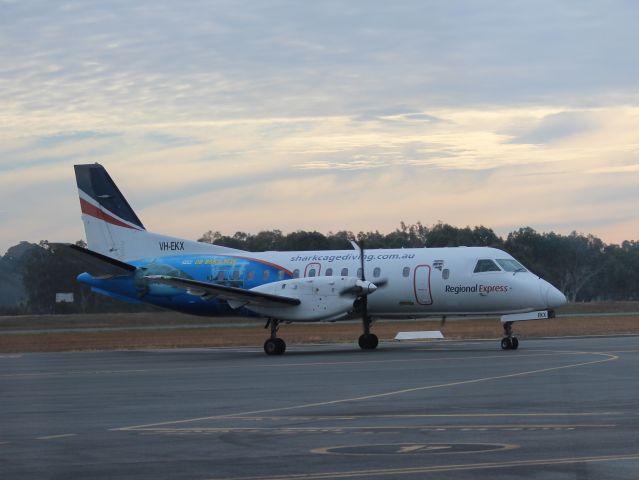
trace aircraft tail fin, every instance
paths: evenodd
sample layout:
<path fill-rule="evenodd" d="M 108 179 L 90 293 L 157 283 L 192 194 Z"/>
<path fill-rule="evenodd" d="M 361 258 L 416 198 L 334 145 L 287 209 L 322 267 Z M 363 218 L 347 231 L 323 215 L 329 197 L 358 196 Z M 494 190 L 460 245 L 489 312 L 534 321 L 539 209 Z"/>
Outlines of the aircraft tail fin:
<path fill-rule="evenodd" d="M 82 213 L 104 221 L 108 223 L 126 228 L 145 230 L 144 226 L 103 166 L 96 164 L 74 165 L 77 185 L 79 190 Z"/>
<path fill-rule="evenodd" d="M 100 254 L 123 261 L 174 254 L 193 254 L 198 253 L 221 254 L 230 254 L 241 251 L 220 246 L 195 242 L 148 232 L 102 164 L 95 163 L 74 166 L 88 248 Z"/>

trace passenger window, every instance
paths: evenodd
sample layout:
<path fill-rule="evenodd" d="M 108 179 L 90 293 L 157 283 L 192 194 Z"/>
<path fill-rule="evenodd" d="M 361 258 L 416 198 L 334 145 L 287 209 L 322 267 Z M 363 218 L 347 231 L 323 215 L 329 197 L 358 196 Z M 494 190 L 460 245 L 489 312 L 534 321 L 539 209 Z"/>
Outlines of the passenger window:
<path fill-rule="evenodd" d="M 217 275 L 217 281 L 221 281 L 225 280 L 225 272 L 223 271 L 219 271 Z"/>
<path fill-rule="evenodd" d="M 293 278 L 299 278 L 300 271 L 298 270 L 300 269 L 295 269 L 293 272 Z"/>
<path fill-rule="evenodd" d="M 333 274 L 333 269 L 331 268 L 327 268 L 326 272 L 325 273 L 326 276 L 332 276 Z"/>
<path fill-rule="evenodd" d="M 343 268 L 341 271 L 341 276 L 348 276 L 348 268 Z"/>
<path fill-rule="evenodd" d="M 250 270 L 247 275 L 247 280 L 251 281 L 254 280 L 255 276 L 255 272 L 254 270 Z"/>
<path fill-rule="evenodd" d="M 310 277 L 314 277 L 316 276 L 316 272 L 315 268 L 311 268 L 309 271 L 308 276 Z"/>
<path fill-rule="evenodd" d="M 373 277 L 378 278 L 380 276 L 381 270 L 379 267 L 375 267 L 373 273 Z"/>
<path fill-rule="evenodd" d="M 278 273 L 278 280 L 283 280 L 285 277 L 285 271 L 283 270 L 279 270 Z"/>
<path fill-rule="evenodd" d="M 443 269 L 442 272 L 442 277 L 444 280 L 448 280 L 449 279 L 449 275 L 450 273 L 449 269 Z"/>
<path fill-rule="evenodd" d="M 494 271 L 501 271 L 500 269 L 494 261 L 489 259 L 479 259 L 475 267 L 474 272 L 475 273 L 487 272 Z"/>
<path fill-rule="evenodd" d="M 270 275 L 270 271 L 268 270 L 264 270 L 262 276 L 264 281 L 268 280 Z"/>
<path fill-rule="evenodd" d="M 235 282 L 236 281 L 240 279 L 240 271 L 238 270 L 234 270 L 232 273 L 232 278 Z"/>
<path fill-rule="evenodd" d="M 404 267 L 402 273 L 403 277 L 408 277 L 410 274 L 410 267 Z"/>

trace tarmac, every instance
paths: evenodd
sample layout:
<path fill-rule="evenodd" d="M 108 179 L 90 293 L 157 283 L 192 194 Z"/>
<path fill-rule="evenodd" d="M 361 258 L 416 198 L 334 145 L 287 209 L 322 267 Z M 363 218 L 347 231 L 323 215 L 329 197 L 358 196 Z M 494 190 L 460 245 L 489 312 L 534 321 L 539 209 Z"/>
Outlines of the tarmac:
<path fill-rule="evenodd" d="M 521 337 L 518 351 L 501 351 L 498 341 L 441 341 L 417 343 L 381 343 L 377 351 L 363 351 L 351 344 L 290 346 L 282 357 L 267 357 L 260 348 L 181 349 L 0 355 L 0 479 L 170 478 L 187 479 L 281 479 L 296 480 L 366 478 L 489 479 L 500 478 L 571 479 L 639 479 L 639 336 L 531 340 Z"/>

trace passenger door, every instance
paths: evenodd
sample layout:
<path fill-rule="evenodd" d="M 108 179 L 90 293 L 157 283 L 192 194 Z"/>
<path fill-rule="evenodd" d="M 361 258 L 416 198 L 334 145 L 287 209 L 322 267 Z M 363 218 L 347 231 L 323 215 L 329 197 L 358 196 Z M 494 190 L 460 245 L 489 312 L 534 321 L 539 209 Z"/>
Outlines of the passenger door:
<path fill-rule="evenodd" d="M 414 292 L 416 300 L 419 305 L 432 305 L 433 301 L 431 291 L 431 267 L 428 265 L 418 265 L 414 271 Z"/>

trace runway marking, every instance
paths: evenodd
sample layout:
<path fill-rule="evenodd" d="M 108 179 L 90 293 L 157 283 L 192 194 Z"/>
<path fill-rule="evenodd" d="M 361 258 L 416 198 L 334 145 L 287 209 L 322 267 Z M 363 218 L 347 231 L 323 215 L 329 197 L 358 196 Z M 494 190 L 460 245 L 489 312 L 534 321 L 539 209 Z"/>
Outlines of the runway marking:
<path fill-rule="evenodd" d="M 275 412 L 308 408 L 333 405 L 344 403 L 382 398 L 416 392 L 464 385 L 468 385 L 491 381 L 518 377 L 592 365 L 618 360 L 619 356 L 598 352 L 573 352 L 588 355 L 602 356 L 607 358 L 592 361 L 533 370 L 515 373 L 457 381 L 448 383 L 415 387 L 380 393 L 348 398 L 324 401 L 290 406 L 273 408 L 222 415 L 218 415 L 170 421 L 116 428 L 110 430 L 119 431 L 133 430 L 166 425 L 169 425 L 215 419 Z"/>
<path fill-rule="evenodd" d="M 559 416 L 563 417 L 612 416 L 622 415 L 626 412 L 616 411 L 606 411 L 604 412 L 551 412 L 517 413 L 500 412 L 492 413 L 465 413 L 443 414 L 387 414 L 339 415 L 333 416 L 327 415 L 315 416 L 311 415 L 307 416 L 295 416 L 291 415 L 279 416 L 247 416 L 243 417 L 234 415 L 233 419 L 257 421 L 270 420 L 304 421 L 317 420 L 349 420 L 362 419 L 385 418 L 439 418 L 450 417 L 454 418 L 475 417 L 548 417 Z"/>
<path fill-rule="evenodd" d="M 53 435 L 38 437 L 35 438 L 38 440 L 46 440 L 62 438 L 77 436 L 77 434 L 73 433 L 69 434 L 65 434 Z"/>
<path fill-rule="evenodd" d="M 115 374 L 124 373 L 145 373 L 157 371 L 167 371 L 164 369 L 131 369 L 129 370 L 110 370 L 78 371 L 41 372 L 27 373 L 0 374 L 0 378 L 18 378 L 22 377 L 26 378 L 41 377 L 68 376 L 83 375 Z"/>
<path fill-rule="evenodd" d="M 528 424 L 514 425 L 502 424 L 498 425 L 428 425 L 406 426 L 345 426 L 291 427 L 197 427 L 171 428 L 167 427 L 134 429 L 138 432 L 162 434 L 186 434 L 199 433 L 203 434 L 216 433 L 268 433 L 272 434 L 283 433 L 335 433 L 365 431 L 405 431 L 409 430 L 442 431 L 456 430 L 469 431 L 486 431 L 490 430 L 501 431 L 565 431 L 589 428 L 615 428 L 616 424 Z"/>
<path fill-rule="evenodd" d="M 40 372 L 0 374 L 0 378 L 30 378 L 34 377 L 100 375 L 139 373 L 156 373 L 204 370 L 210 370 L 246 368 L 246 365 L 227 365 L 223 366 L 205 365 L 206 366 L 133 369 L 109 370 L 85 370 Z M 355 365 L 360 364 L 372 365 L 382 363 L 386 364 L 393 363 L 406 363 L 443 362 L 482 359 L 504 359 L 504 354 L 490 355 L 464 356 L 440 357 L 436 358 L 424 357 L 405 359 L 373 360 L 358 360 L 323 362 L 275 363 L 252 365 L 251 368 L 263 368 L 267 369 L 297 367 Z M 552 351 L 541 350 L 549 353 L 540 353 L 520 354 L 509 359 L 564 355 L 574 355 L 592 352 Z"/>
<path fill-rule="evenodd" d="M 520 448 L 520 446 L 515 444 L 475 443 L 467 443 L 458 442 L 454 443 L 424 443 L 420 444 L 408 443 L 382 444 L 344 445 L 312 449 L 310 453 L 332 455 L 372 456 L 383 455 L 413 455 L 417 454 L 456 455 L 474 453 L 486 453 Z"/>
<path fill-rule="evenodd" d="M 635 460 L 639 460 L 639 453 L 634 454 L 581 457 L 574 457 L 498 462 L 473 463 L 415 467 L 359 470 L 312 473 L 290 474 L 271 476 L 254 476 L 213 478 L 209 480 L 315 480 L 382 476 L 435 473 L 461 471 L 466 471 L 520 467 L 543 466 L 582 463 L 609 462 Z"/>

